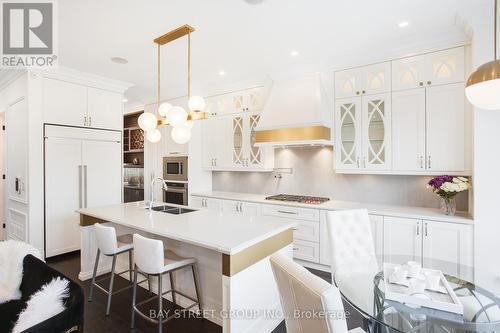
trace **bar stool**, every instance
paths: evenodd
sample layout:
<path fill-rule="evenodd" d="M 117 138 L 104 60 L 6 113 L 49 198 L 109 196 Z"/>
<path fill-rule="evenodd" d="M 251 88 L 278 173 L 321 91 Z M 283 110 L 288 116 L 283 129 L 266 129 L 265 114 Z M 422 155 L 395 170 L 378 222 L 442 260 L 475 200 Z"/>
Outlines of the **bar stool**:
<path fill-rule="evenodd" d="M 133 329 L 135 325 L 135 312 L 145 319 L 153 323 L 158 325 L 158 332 L 161 333 L 163 324 L 177 315 L 175 313 L 165 319 L 161 319 L 163 306 L 162 301 L 162 296 L 168 293 L 172 293 L 172 300 L 175 305 L 175 295 L 178 294 L 195 302 L 181 311 L 187 311 L 196 306 L 201 310 L 200 296 L 196 273 L 195 271 L 196 259 L 192 258 L 184 258 L 176 254 L 170 250 L 164 250 L 164 246 L 161 240 L 150 239 L 134 233 L 133 238 L 133 243 L 135 251 L 134 279 L 132 304 L 131 327 Z M 137 276 L 139 272 L 153 276 L 158 276 L 158 295 L 149 298 L 136 304 Z M 196 295 L 196 299 L 174 289 L 172 274 L 175 271 L 191 266 L 193 276 Z M 149 302 L 155 299 L 158 301 L 158 320 L 151 318 L 139 310 L 138 306 Z M 169 274 L 171 286 L 170 290 L 163 292 L 162 285 L 162 275 Z"/>
<path fill-rule="evenodd" d="M 106 311 L 106 315 L 109 315 L 112 297 L 112 295 L 128 289 L 132 287 L 133 279 L 133 253 L 132 235 L 128 234 L 117 237 L 115 228 L 97 223 L 94 225 L 98 249 L 97 251 L 88 301 L 91 302 L 93 298 L 93 292 L 94 286 L 98 288 L 108 295 Z M 112 256 L 112 264 L 109 287 L 109 291 L 97 284 L 109 277 L 106 277 L 96 280 L 97 271 L 101 252 L 107 256 Z M 129 272 L 130 285 L 113 292 L 114 279 L 115 274 L 120 275 Z M 128 252 L 129 258 L 129 269 L 118 273 L 115 273 L 117 255 Z M 151 291 L 151 286 L 148 279 L 139 282 L 139 284 L 148 281 L 150 293 Z"/>

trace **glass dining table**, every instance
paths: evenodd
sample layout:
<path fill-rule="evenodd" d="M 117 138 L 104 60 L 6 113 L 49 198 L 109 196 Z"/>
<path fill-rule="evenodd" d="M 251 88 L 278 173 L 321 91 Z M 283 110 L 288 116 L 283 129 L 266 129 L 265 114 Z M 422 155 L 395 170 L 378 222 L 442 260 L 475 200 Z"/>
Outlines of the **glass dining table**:
<path fill-rule="evenodd" d="M 473 283 L 475 273 L 473 269 L 453 263 L 425 258 L 421 261 L 421 258 L 398 256 L 391 256 L 390 260 L 384 263 L 403 265 L 410 261 L 424 262 L 428 266 L 442 271 L 446 280 L 455 293 L 459 301 L 463 306 L 463 314 L 464 315 L 386 299 L 385 295 L 386 277 L 382 268 L 384 264 L 383 258 L 364 258 L 339 265 L 335 270 L 332 276 L 333 283 L 338 287 L 343 298 L 348 303 L 364 317 L 370 332 L 405 332 L 453 333 L 478 332 L 500 332 L 500 298 L 493 293 Z"/>

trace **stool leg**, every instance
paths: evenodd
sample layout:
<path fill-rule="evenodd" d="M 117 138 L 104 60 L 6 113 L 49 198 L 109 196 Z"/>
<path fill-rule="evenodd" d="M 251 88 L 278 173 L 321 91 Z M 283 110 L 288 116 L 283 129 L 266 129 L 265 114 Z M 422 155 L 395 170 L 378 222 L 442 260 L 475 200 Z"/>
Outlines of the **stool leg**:
<path fill-rule="evenodd" d="M 148 276 L 148 285 L 150 297 L 153 293 L 152 290 L 151 280 L 151 277 L 149 273 Z"/>
<path fill-rule="evenodd" d="M 137 275 L 138 273 L 137 268 L 138 267 L 134 266 L 133 289 L 132 302 L 131 325 L 131 329 L 133 329 L 135 326 L 135 308 L 136 303 L 137 283 Z"/>
<path fill-rule="evenodd" d="M 195 266 L 193 265 L 191 265 L 193 276 L 195 288 L 197 300 L 198 300 L 198 307 L 200 312 L 202 311 L 202 307 L 201 303 L 199 286 L 198 284 L 197 275 L 195 271 Z"/>
<path fill-rule="evenodd" d="M 160 273 L 158 276 L 158 333 L 162 333 L 162 319 L 163 315 L 162 310 L 163 305 L 162 302 L 162 276 Z"/>
<path fill-rule="evenodd" d="M 130 250 L 129 253 L 129 275 L 130 281 L 132 284 L 133 280 L 133 250 Z"/>
<path fill-rule="evenodd" d="M 172 293 L 172 300 L 174 304 L 175 305 L 176 305 L 175 294 L 174 287 L 173 276 L 173 272 L 169 272 L 170 282 Z"/>
<path fill-rule="evenodd" d="M 91 302 L 93 297 L 93 291 L 96 278 L 96 277 L 98 266 L 100 255 L 100 250 L 98 247 L 97 252 L 94 266 L 93 275 L 90 288 L 89 297 L 88 301 Z"/>
<path fill-rule="evenodd" d="M 106 316 L 108 316 L 110 312 L 111 301 L 112 297 L 113 288 L 115 272 L 116 260 L 116 256 L 118 255 L 113 255 L 112 265 L 110 282 L 108 294 L 108 297 L 106 311 Z"/>

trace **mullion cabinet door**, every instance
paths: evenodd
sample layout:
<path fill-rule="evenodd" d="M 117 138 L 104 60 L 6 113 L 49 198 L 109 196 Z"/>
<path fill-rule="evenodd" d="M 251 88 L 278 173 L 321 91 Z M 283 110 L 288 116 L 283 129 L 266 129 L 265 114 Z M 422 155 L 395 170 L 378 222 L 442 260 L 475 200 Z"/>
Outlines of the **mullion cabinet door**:
<path fill-rule="evenodd" d="M 364 96 L 362 101 L 363 107 L 362 125 L 363 127 L 362 135 L 363 139 L 363 150 L 362 167 L 366 169 L 391 169 L 391 149 L 390 144 L 391 132 L 391 101 L 390 94 L 380 94 L 378 95 Z"/>
<path fill-rule="evenodd" d="M 246 127 L 248 142 L 248 147 L 247 152 L 248 158 L 247 162 L 249 167 L 260 167 L 263 163 L 264 156 L 263 152 L 263 148 L 255 145 L 256 141 L 256 131 L 255 129 L 260 119 L 260 114 L 250 114 L 247 118 L 247 127 Z"/>
<path fill-rule="evenodd" d="M 353 97 L 361 95 L 362 88 L 361 87 L 362 83 L 359 74 L 359 69 L 355 68 L 341 71 L 335 73 L 335 99 Z"/>
<path fill-rule="evenodd" d="M 361 98 L 352 98 L 348 99 L 337 100 L 335 110 L 336 114 L 335 119 L 335 124 L 336 128 L 335 133 L 335 137 L 336 147 L 335 151 L 336 169 L 357 169 L 361 168 L 360 159 L 362 145 L 361 124 L 361 115 L 362 111 L 361 106 Z"/>
<path fill-rule="evenodd" d="M 244 137 L 245 133 L 244 128 L 244 119 L 243 115 L 240 115 L 232 117 L 232 162 L 233 166 L 238 167 L 244 167 L 245 154 Z"/>
<path fill-rule="evenodd" d="M 391 62 L 385 62 L 383 63 L 375 64 L 368 66 L 360 68 L 359 73 L 359 77 L 361 81 L 362 87 L 361 94 L 366 95 L 378 94 L 392 91 L 391 90 Z"/>

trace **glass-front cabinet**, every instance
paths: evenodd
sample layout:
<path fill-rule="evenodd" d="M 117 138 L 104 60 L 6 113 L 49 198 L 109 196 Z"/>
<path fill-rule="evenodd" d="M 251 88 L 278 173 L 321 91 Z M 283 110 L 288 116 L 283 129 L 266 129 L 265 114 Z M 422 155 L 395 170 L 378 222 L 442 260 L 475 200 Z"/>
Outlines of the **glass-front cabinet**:
<path fill-rule="evenodd" d="M 386 169 L 390 169 L 391 165 L 390 154 L 390 116 L 391 104 L 390 94 L 380 94 L 346 99 L 339 99 L 336 103 L 335 142 L 337 143 L 335 149 L 335 168 L 343 170 Z"/>
<path fill-rule="evenodd" d="M 260 167 L 263 162 L 263 148 L 256 146 L 256 131 L 255 129 L 260 119 L 260 114 L 243 114 L 232 117 L 232 161 L 233 167 L 251 168 Z"/>

